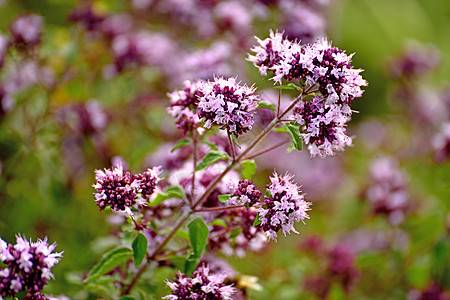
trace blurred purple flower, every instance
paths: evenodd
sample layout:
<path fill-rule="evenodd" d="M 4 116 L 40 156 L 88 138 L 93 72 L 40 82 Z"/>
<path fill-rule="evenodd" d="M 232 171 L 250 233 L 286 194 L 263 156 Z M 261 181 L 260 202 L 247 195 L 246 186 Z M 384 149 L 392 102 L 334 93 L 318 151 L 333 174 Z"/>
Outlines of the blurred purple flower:
<path fill-rule="evenodd" d="M 417 43 L 412 43 L 406 47 L 401 54 L 394 58 L 393 57 L 389 63 L 389 75 L 395 79 L 411 79 L 420 77 L 425 75 L 436 68 L 440 60 L 440 54 L 438 50 L 431 46 Z"/>
<path fill-rule="evenodd" d="M 0 68 L 3 66 L 6 55 L 8 50 L 9 44 L 9 42 L 7 36 L 3 35 L 0 35 Z"/>
<path fill-rule="evenodd" d="M 407 189 L 407 179 L 405 174 L 400 169 L 397 161 L 392 158 L 387 157 L 383 157 L 373 161 L 370 166 L 369 177 L 370 175 L 370 184 L 365 193 L 366 198 L 372 205 L 373 212 L 376 214 L 385 214 L 392 225 L 397 225 L 403 221 L 409 209 L 409 193 Z"/>
<path fill-rule="evenodd" d="M 435 160 L 437 163 L 441 163 L 450 158 L 450 122 L 447 122 L 442 125 L 441 131 L 434 136 L 432 141 L 432 145 L 434 149 L 435 153 Z"/>
<path fill-rule="evenodd" d="M 325 36 L 326 22 L 325 18 L 317 11 L 303 4 L 290 2 L 288 5 L 282 5 L 281 9 L 284 14 L 283 23 L 282 27 L 288 39 L 293 40 L 291 41 L 299 40 L 304 43 L 313 42 L 319 38 Z"/>
<path fill-rule="evenodd" d="M 25 49 L 28 47 L 38 45 L 41 41 L 41 32 L 43 25 L 43 18 L 40 16 L 32 14 L 20 16 L 12 22 L 10 29 L 13 39 L 13 43 L 20 49 Z"/>

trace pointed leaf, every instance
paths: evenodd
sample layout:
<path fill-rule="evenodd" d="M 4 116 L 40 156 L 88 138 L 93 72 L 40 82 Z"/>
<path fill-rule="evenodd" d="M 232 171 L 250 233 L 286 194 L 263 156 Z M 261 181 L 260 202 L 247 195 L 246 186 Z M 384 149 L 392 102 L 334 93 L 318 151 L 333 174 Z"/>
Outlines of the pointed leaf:
<path fill-rule="evenodd" d="M 230 194 L 222 194 L 224 195 L 219 195 L 218 198 L 219 201 L 223 203 L 225 203 L 229 201 L 229 199 L 233 196 Z"/>
<path fill-rule="evenodd" d="M 292 124 L 288 123 L 284 123 L 285 127 L 288 133 L 291 135 L 292 141 L 293 146 L 298 150 L 302 150 L 302 138 L 299 130 L 299 126 Z"/>
<path fill-rule="evenodd" d="M 251 179 L 254 174 L 255 174 L 257 167 L 255 161 L 256 160 L 246 160 L 242 162 L 241 161 L 242 171 L 242 175 L 244 178 L 245 179 Z"/>
<path fill-rule="evenodd" d="M 150 206 L 155 206 L 159 204 L 163 201 L 167 199 L 174 198 L 184 199 L 185 198 L 185 194 L 184 189 L 180 186 L 169 186 L 164 192 L 160 192 L 150 204 Z"/>
<path fill-rule="evenodd" d="M 238 142 L 237 140 L 237 136 L 233 133 L 232 135 L 231 133 L 232 140 L 235 145 L 240 149 L 241 149 L 241 147 Z"/>
<path fill-rule="evenodd" d="M 185 260 L 184 273 L 189 276 L 190 276 L 192 272 L 196 269 L 198 264 L 200 260 L 201 259 L 194 254 L 192 254 Z"/>
<path fill-rule="evenodd" d="M 179 140 L 175 146 L 171 149 L 171 153 L 178 149 L 182 147 L 191 145 L 191 141 L 187 139 L 183 139 Z"/>
<path fill-rule="evenodd" d="M 93 282 L 99 278 L 104 274 L 107 273 L 118 266 L 122 263 L 133 257 L 133 251 L 128 248 L 123 247 L 111 251 L 105 254 L 100 261 L 93 268 L 86 279 L 85 278 L 85 283 Z"/>
<path fill-rule="evenodd" d="M 273 103 L 265 101 L 260 101 L 257 107 L 258 108 L 268 108 L 276 112 L 277 108 L 275 103 Z"/>
<path fill-rule="evenodd" d="M 263 222 L 260 220 L 260 216 L 259 213 L 258 213 L 253 224 L 253 226 L 257 226 L 261 224 Z"/>
<path fill-rule="evenodd" d="M 276 89 L 287 90 L 294 90 L 301 91 L 302 89 L 301 87 L 294 84 L 294 83 L 290 83 L 286 85 L 277 86 L 273 87 Z"/>
<path fill-rule="evenodd" d="M 242 228 L 238 227 L 239 228 L 235 228 L 230 234 L 230 238 L 232 239 L 236 237 L 242 232 Z"/>
<path fill-rule="evenodd" d="M 213 150 L 214 151 L 211 151 L 204 157 L 202 162 L 195 168 L 195 171 L 202 170 L 206 169 L 207 168 L 215 162 L 224 159 L 228 159 L 230 158 L 227 153 L 221 151 L 217 151 Z"/>
<path fill-rule="evenodd" d="M 202 252 L 206 246 L 207 240 L 209 234 L 209 230 L 202 218 L 196 218 L 189 223 L 187 227 L 188 227 L 189 235 L 191 243 L 192 248 L 196 257 L 200 257 Z"/>
<path fill-rule="evenodd" d="M 139 233 L 137 237 L 134 240 L 132 244 L 134 259 L 134 263 L 137 268 L 142 262 L 147 252 L 147 238 L 141 233 Z"/>

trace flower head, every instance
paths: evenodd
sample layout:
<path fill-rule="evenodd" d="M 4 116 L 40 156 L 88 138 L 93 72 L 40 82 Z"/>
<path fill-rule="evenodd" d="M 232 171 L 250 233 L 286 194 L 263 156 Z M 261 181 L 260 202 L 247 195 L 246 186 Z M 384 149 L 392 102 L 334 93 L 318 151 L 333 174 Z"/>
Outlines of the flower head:
<path fill-rule="evenodd" d="M 161 175 L 162 172 L 161 167 L 153 167 L 142 173 L 136 174 L 132 176 L 134 180 L 137 180 L 140 188 L 140 192 L 142 196 L 146 199 L 147 199 L 154 193 L 156 186 L 161 179 L 160 175 Z"/>
<path fill-rule="evenodd" d="M 233 192 L 232 196 L 229 202 L 233 205 L 245 205 L 248 203 L 249 207 L 259 202 L 261 196 L 261 192 L 257 189 L 255 185 L 253 185 L 253 181 L 245 179 L 246 180 L 240 180 L 236 183 L 232 182 L 229 187 Z"/>
<path fill-rule="evenodd" d="M 259 100 L 258 96 L 254 95 L 255 88 L 244 85 L 240 86 L 238 82 L 236 82 L 236 78 L 225 79 L 221 77 L 217 77 L 213 82 L 206 82 L 199 87 L 202 95 L 199 99 L 198 107 L 200 117 L 204 118 L 206 128 L 210 128 L 213 124 L 218 125 L 237 135 L 241 135 L 251 129 L 254 122 L 253 115 Z"/>
<path fill-rule="evenodd" d="M 130 172 L 124 172 L 121 163 L 117 166 L 112 168 L 112 170 L 108 169 L 95 171 L 97 183 L 92 186 L 98 191 L 95 193 L 96 203 L 102 211 L 104 209 L 108 206 L 117 211 L 124 211 L 131 214 L 131 207 L 136 204 L 141 205 L 145 205 L 147 200 L 153 193 L 158 182 L 160 181 L 161 167 L 155 167 L 144 172 L 132 175 Z"/>
<path fill-rule="evenodd" d="M 350 118 L 342 112 L 342 106 L 326 104 L 322 97 L 317 97 L 309 102 L 300 102 L 294 109 L 294 116 L 297 122 L 302 126 L 303 131 L 302 135 L 303 141 L 307 146 L 312 156 L 318 155 L 322 157 L 334 155 L 336 151 L 342 151 L 344 147 L 352 144 L 352 139 L 346 133 L 345 124 Z"/>
<path fill-rule="evenodd" d="M 33 243 L 26 240 L 26 238 L 18 235 L 16 238 L 16 245 L 8 245 L 0 238 L 0 261 L 6 265 L 5 269 L 0 268 L 0 296 L 7 297 L 13 296 L 20 291 L 28 291 L 29 299 L 41 299 L 38 292 L 42 290 L 47 281 L 54 278 L 50 268 L 57 264 L 62 256 L 62 252 L 51 253 L 56 248 L 56 244 L 49 245 L 46 238 Z"/>
<path fill-rule="evenodd" d="M 273 71 L 273 67 L 283 61 L 291 45 L 290 41 L 284 38 L 282 33 L 276 32 L 274 33 L 271 29 L 270 33 L 270 37 L 263 40 L 260 40 L 257 36 L 256 38 L 259 44 L 259 45 L 251 49 L 256 55 L 249 55 L 248 60 L 252 62 L 259 70 L 260 74 L 266 76 L 269 69 Z"/>
<path fill-rule="evenodd" d="M 291 232 L 298 233 L 294 227 L 294 222 L 304 221 L 310 217 L 306 213 L 309 209 L 310 203 L 305 201 L 304 202 L 304 197 L 300 192 L 299 186 L 290 180 L 294 177 L 287 173 L 286 175 L 280 176 L 274 171 L 273 177 L 270 177 L 271 183 L 266 186 L 271 196 L 265 198 L 265 207 L 258 209 L 261 224 L 268 238 L 276 240 L 278 231 L 282 228 L 284 236 Z"/>
<path fill-rule="evenodd" d="M 351 63 L 352 55 L 347 55 L 343 50 L 332 46 L 330 42 L 323 38 L 314 43 L 301 45 L 299 42 L 290 42 L 280 34 L 271 32 L 270 37 L 263 41 L 258 40 L 261 45 L 252 49 L 257 55 L 248 57 L 259 70 L 262 75 L 267 75 L 267 70 L 271 70 L 276 75 L 271 79 L 281 84 L 282 79 L 289 80 L 295 79 L 306 83 L 307 86 L 317 86 L 318 90 L 328 104 L 339 104 L 345 106 L 344 110 L 346 114 L 351 114 L 349 107 L 354 98 L 361 97 L 363 93 L 360 86 L 366 86 L 367 82 L 360 75 L 361 69 L 354 69 Z M 276 45 L 276 51 L 272 50 L 273 45 Z"/>
<path fill-rule="evenodd" d="M 163 299 L 177 300 L 186 299 L 211 299 L 232 300 L 231 296 L 237 291 L 230 285 L 224 285 L 225 276 L 221 274 L 210 274 L 210 269 L 206 266 L 202 266 L 192 273 L 192 277 L 187 277 L 185 274 L 179 273 L 174 281 L 174 282 L 167 281 L 167 285 L 173 290 L 171 295 L 163 297 Z"/>
<path fill-rule="evenodd" d="M 43 20 L 41 16 L 30 14 L 28 15 L 23 15 L 14 20 L 11 26 L 10 30 L 13 37 L 15 45 L 27 46 L 31 46 L 39 44 L 41 40 L 41 32 L 43 24 Z"/>
<path fill-rule="evenodd" d="M 169 114 L 176 118 L 177 118 L 177 128 L 182 129 L 184 134 L 185 134 L 194 130 L 200 127 L 201 123 L 200 117 L 198 115 L 197 110 L 197 106 L 199 98 L 202 94 L 200 90 L 200 86 L 204 83 L 200 80 L 196 82 L 186 81 L 184 83 L 185 87 L 183 89 L 173 92 L 168 95 L 170 99 L 170 106 L 167 110 Z"/>
<path fill-rule="evenodd" d="M 95 171 L 97 183 L 92 186 L 98 191 L 95 195 L 96 203 L 99 207 L 102 210 L 109 206 L 113 209 L 118 211 L 122 211 L 133 206 L 136 202 L 137 194 L 139 190 L 139 185 L 137 180 L 134 180 L 129 172 L 124 172 L 122 165 L 112 168 L 112 170 L 106 168 L 104 171 L 98 170 Z"/>

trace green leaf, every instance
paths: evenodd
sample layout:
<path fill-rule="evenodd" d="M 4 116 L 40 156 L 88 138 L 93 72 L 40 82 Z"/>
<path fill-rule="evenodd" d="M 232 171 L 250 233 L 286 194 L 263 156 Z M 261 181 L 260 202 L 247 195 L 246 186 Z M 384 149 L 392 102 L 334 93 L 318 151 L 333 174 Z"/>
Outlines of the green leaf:
<path fill-rule="evenodd" d="M 196 218 L 189 223 L 187 227 L 188 227 L 189 235 L 191 243 L 192 248 L 196 257 L 200 257 L 202 252 L 206 245 L 208 236 L 209 234 L 209 230 L 202 218 Z"/>
<path fill-rule="evenodd" d="M 191 239 L 189 238 L 189 234 L 185 231 L 181 229 L 177 231 L 175 235 L 182 238 L 186 240 L 187 240 Z"/>
<path fill-rule="evenodd" d="M 221 219 L 217 219 L 212 222 L 208 224 L 211 224 L 209 225 L 216 226 L 214 225 L 225 227 L 223 228 L 227 227 L 227 225 L 225 221 Z"/>
<path fill-rule="evenodd" d="M 273 129 L 273 131 L 278 132 L 282 132 L 287 133 L 287 131 L 285 127 L 283 127 L 285 126 Z"/>
<path fill-rule="evenodd" d="M 86 283 L 92 282 L 100 278 L 103 274 L 107 273 L 118 266 L 122 263 L 133 257 L 133 251 L 128 248 L 123 247 L 111 251 L 105 254 L 100 261 L 93 268 L 85 280 L 85 284 Z"/>
<path fill-rule="evenodd" d="M 255 173 L 257 168 L 256 165 L 255 160 L 246 160 L 240 163 L 243 169 L 242 170 L 242 175 L 244 178 L 245 179 L 251 179 L 252 177 Z"/>
<path fill-rule="evenodd" d="M 235 145 L 238 146 L 239 149 L 241 149 L 241 147 L 238 142 L 237 140 L 237 136 L 233 133 L 232 135 L 231 133 L 232 140 Z"/>
<path fill-rule="evenodd" d="M 167 257 L 167 260 L 174 264 L 177 269 L 182 270 L 185 268 L 186 262 L 186 258 L 184 257 L 174 255 L 170 255 L 172 256 Z"/>
<path fill-rule="evenodd" d="M 189 146 L 191 143 L 191 141 L 187 139 L 182 139 L 178 141 L 174 148 L 171 149 L 171 153 L 180 148 L 185 146 Z"/>
<path fill-rule="evenodd" d="M 132 243 L 132 246 L 134 258 L 134 263 L 137 268 L 142 262 L 147 252 L 147 240 L 145 236 L 141 233 L 139 233 Z"/>
<path fill-rule="evenodd" d="M 169 186 L 164 192 L 160 192 L 150 204 L 150 206 L 155 206 L 159 204 L 163 201 L 167 199 L 174 198 L 184 199 L 185 197 L 184 189 L 180 186 Z"/>
<path fill-rule="evenodd" d="M 235 228 L 230 234 L 230 238 L 232 239 L 236 237 L 242 232 L 242 228 L 238 227 L 239 228 Z"/>
<path fill-rule="evenodd" d="M 293 146 L 298 150 L 302 150 L 302 138 L 299 129 L 299 127 L 293 124 L 287 123 L 284 124 L 284 125 L 288 133 L 291 135 L 292 141 Z"/>
<path fill-rule="evenodd" d="M 201 139 L 202 143 L 203 143 L 209 146 L 211 150 L 218 150 L 217 146 L 215 146 L 217 145 L 213 143 L 206 139 L 208 138 L 204 137 Z"/>
<path fill-rule="evenodd" d="M 120 300 L 136 300 L 136 298 L 132 296 L 124 296 L 119 299 Z"/>
<path fill-rule="evenodd" d="M 194 254 L 191 254 L 186 260 L 185 262 L 184 273 L 189 276 L 190 276 L 192 272 L 196 269 L 198 264 L 200 260 L 201 259 Z"/>
<path fill-rule="evenodd" d="M 229 199 L 233 196 L 230 194 L 222 194 L 224 195 L 219 195 L 218 198 L 219 201 L 223 203 L 225 203 L 229 201 Z"/>
<path fill-rule="evenodd" d="M 274 111 L 278 110 L 277 109 L 276 104 L 274 103 L 269 102 L 265 101 L 260 101 L 257 107 L 258 108 L 268 108 Z"/>
<path fill-rule="evenodd" d="M 230 158 L 227 153 L 221 151 L 217 151 L 213 150 L 214 151 L 211 151 L 204 157 L 202 162 L 195 168 L 195 171 L 204 170 L 215 162 L 220 160 L 223 159 L 228 159 Z"/>
<path fill-rule="evenodd" d="M 302 89 L 301 87 L 296 85 L 297 84 L 291 83 L 290 83 L 286 85 L 277 86 L 273 87 L 276 89 L 287 90 L 294 90 L 301 91 Z"/>
<path fill-rule="evenodd" d="M 261 224 L 263 222 L 260 220 L 260 216 L 259 213 L 258 213 L 253 224 L 253 226 L 257 226 Z"/>

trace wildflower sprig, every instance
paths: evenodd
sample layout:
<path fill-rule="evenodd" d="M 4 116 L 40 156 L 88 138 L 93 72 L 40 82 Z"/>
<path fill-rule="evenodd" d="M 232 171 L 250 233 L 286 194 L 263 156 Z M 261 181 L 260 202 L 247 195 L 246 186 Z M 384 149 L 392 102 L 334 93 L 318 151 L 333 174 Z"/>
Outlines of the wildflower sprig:
<path fill-rule="evenodd" d="M 350 56 L 324 39 L 311 44 L 303 44 L 285 39 L 281 33 L 271 33 L 268 39 L 258 40 L 259 45 L 252 49 L 256 54 L 248 56 L 263 76 L 273 72 L 275 82 L 281 84 L 283 80 L 294 82 L 279 86 L 279 97 L 277 105 L 267 105 L 256 93 L 256 88 L 237 81 L 237 77 L 216 77 L 212 80 L 185 81 L 184 88 L 169 94 L 170 102 L 168 113 L 176 118 L 176 125 L 184 137 L 172 150 L 176 153 L 182 149 L 189 150 L 190 155 L 184 157 L 178 169 L 166 170 L 168 179 L 159 188 L 161 169 L 155 168 L 133 175 L 119 167 L 103 171 L 97 171 L 96 201 L 101 209 L 110 206 L 113 210 L 126 212 L 133 218 L 132 209 L 138 214 L 141 222 L 134 220 L 137 229 L 142 231 L 133 242 L 133 254 L 135 266 L 139 268 L 128 283 L 122 282 L 121 296 L 129 294 L 153 262 L 167 260 L 181 271 L 173 282 L 166 281 L 173 292 L 164 299 L 230 299 L 233 288 L 224 284 L 223 279 L 211 274 L 209 268 L 204 265 L 196 270 L 203 253 L 219 251 L 227 255 L 244 255 L 249 251 L 260 251 L 268 241 L 277 239 L 277 232 L 282 231 L 285 236 L 291 232 L 299 233 L 294 227 L 295 223 L 308 219 L 309 203 L 289 172 L 282 176 L 273 172 L 265 197 L 251 179 L 256 170 L 254 158 L 286 144 L 290 140 L 294 149 L 301 150 L 304 143 L 312 155 L 329 156 L 351 144 L 352 140 L 346 133 L 345 127 L 352 113 L 350 106 L 354 99 L 363 95 L 360 87 L 367 84 L 359 74 L 361 70 L 352 68 Z M 238 138 L 253 129 L 255 113 L 260 106 L 274 109 L 275 115 L 271 122 L 247 144 L 241 143 Z M 291 139 L 263 149 L 255 149 L 268 134 L 275 130 L 287 132 Z M 298 94 L 285 109 L 281 109 L 280 99 L 283 88 L 292 90 Z M 188 241 L 188 245 L 184 247 L 171 241 L 176 235 Z M 238 166 L 242 166 L 242 176 L 234 170 Z M 124 248 L 123 252 L 130 258 L 130 252 Z M 186 223 L 188 232 L 183 230 Z M 185 253 L 185 258 L 177 255 Z"/>

